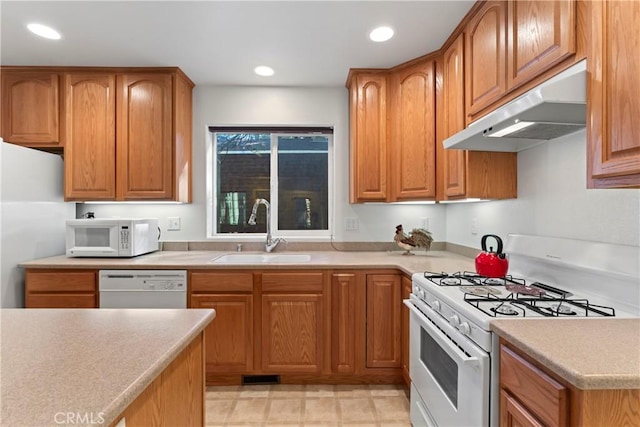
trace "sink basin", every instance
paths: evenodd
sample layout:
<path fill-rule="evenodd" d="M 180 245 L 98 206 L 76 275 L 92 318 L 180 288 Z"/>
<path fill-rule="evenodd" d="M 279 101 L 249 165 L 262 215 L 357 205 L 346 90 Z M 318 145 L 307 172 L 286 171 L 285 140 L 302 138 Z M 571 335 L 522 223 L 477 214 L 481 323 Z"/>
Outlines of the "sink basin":
<path fill-rule="evenodd" d="M 302 263 L 309 262 L 312 257 L 308 254 L 227 254 L 211 260 L 212 263 L 224 263 L 247 264 L 278 263 Z"/>

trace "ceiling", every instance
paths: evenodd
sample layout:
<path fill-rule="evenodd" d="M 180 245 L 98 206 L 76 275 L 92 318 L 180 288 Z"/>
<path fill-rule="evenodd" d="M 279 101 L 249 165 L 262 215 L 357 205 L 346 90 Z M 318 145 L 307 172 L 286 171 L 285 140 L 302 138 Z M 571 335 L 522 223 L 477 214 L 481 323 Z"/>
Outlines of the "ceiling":
<path fill-rule="evenodd" d="M 197 85 L 344 86 L 349 68 L 387 68 L 439 49 L 475 1 L 172 1 L 4 1 L 0 3 L 0 64 L 6 65 L 93 66 L 179 66 Z M 52 26 L 63 35 L 60 41 L 43 39 L 28 32 L 26 26 L 31 21 Z M 375 43 L 368 40 L 369 31 L 378 25 L 390 25 L 396 30 L 396 36 L 386 43 Z M 275 69 L 275 75 L 266 78 L 255 75 L 252 70 L 258 65 L 268 65 Z"/>

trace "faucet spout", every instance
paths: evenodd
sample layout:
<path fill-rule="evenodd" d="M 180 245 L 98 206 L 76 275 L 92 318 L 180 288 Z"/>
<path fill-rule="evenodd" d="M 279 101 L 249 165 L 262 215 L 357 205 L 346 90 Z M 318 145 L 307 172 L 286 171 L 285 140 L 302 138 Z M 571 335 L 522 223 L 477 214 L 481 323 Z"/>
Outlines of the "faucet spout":
<path fill-rule="evenodd" d="M 252 212 L 248 221 L 249 225 L 256 225 L 256 216 L 258 207 L 262 204 L 265 205 L 266 211 L 266 224 L 267 234 L 266 238 L 265 247 L 266 252 L 272 252 L 275 247 L 281 242 L 286 240 L 282 238 L 272 238 L 271 231 L 270 210 L 271 204 L 265 199 L 260 199 L 256 199 L 252 208 Z"/>

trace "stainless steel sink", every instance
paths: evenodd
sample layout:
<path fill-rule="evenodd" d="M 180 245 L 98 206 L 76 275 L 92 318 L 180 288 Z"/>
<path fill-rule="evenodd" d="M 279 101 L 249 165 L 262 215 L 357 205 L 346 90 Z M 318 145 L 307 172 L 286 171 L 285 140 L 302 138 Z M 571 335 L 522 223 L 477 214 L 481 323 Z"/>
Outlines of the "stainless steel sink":
<path fill-rule="evenodd" d="M 305 263 L 311 261 L 311 255 L 307 254 L 262 254 L 249 253 L 245 254 L 228 254 L 215 258 L 210 261 L 212 263 L 248 264 L 277 263 Z"/>

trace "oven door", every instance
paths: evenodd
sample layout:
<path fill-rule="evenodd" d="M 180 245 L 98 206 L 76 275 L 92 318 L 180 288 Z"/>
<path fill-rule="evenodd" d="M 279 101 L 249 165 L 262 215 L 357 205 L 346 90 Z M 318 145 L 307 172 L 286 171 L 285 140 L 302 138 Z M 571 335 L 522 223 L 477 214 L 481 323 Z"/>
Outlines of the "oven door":
<path fill-rule="evenodd" d="M 412 396 L 411 417 L 414 426 L 434 425 L 441 426 L 489 426 L 490 402 L 490 355 L 461 334 L 443 318 L 419 300 L 412 296 L 410 300 L 403 301 L 411 311 L 410 330 L 410 375 L 413 387 L 418 392 L 418 396 Z M 413 411 L 423 405 L 423 411 Z M 430 420 L 426 420 L 425 413 L 429 415 Z"/>

